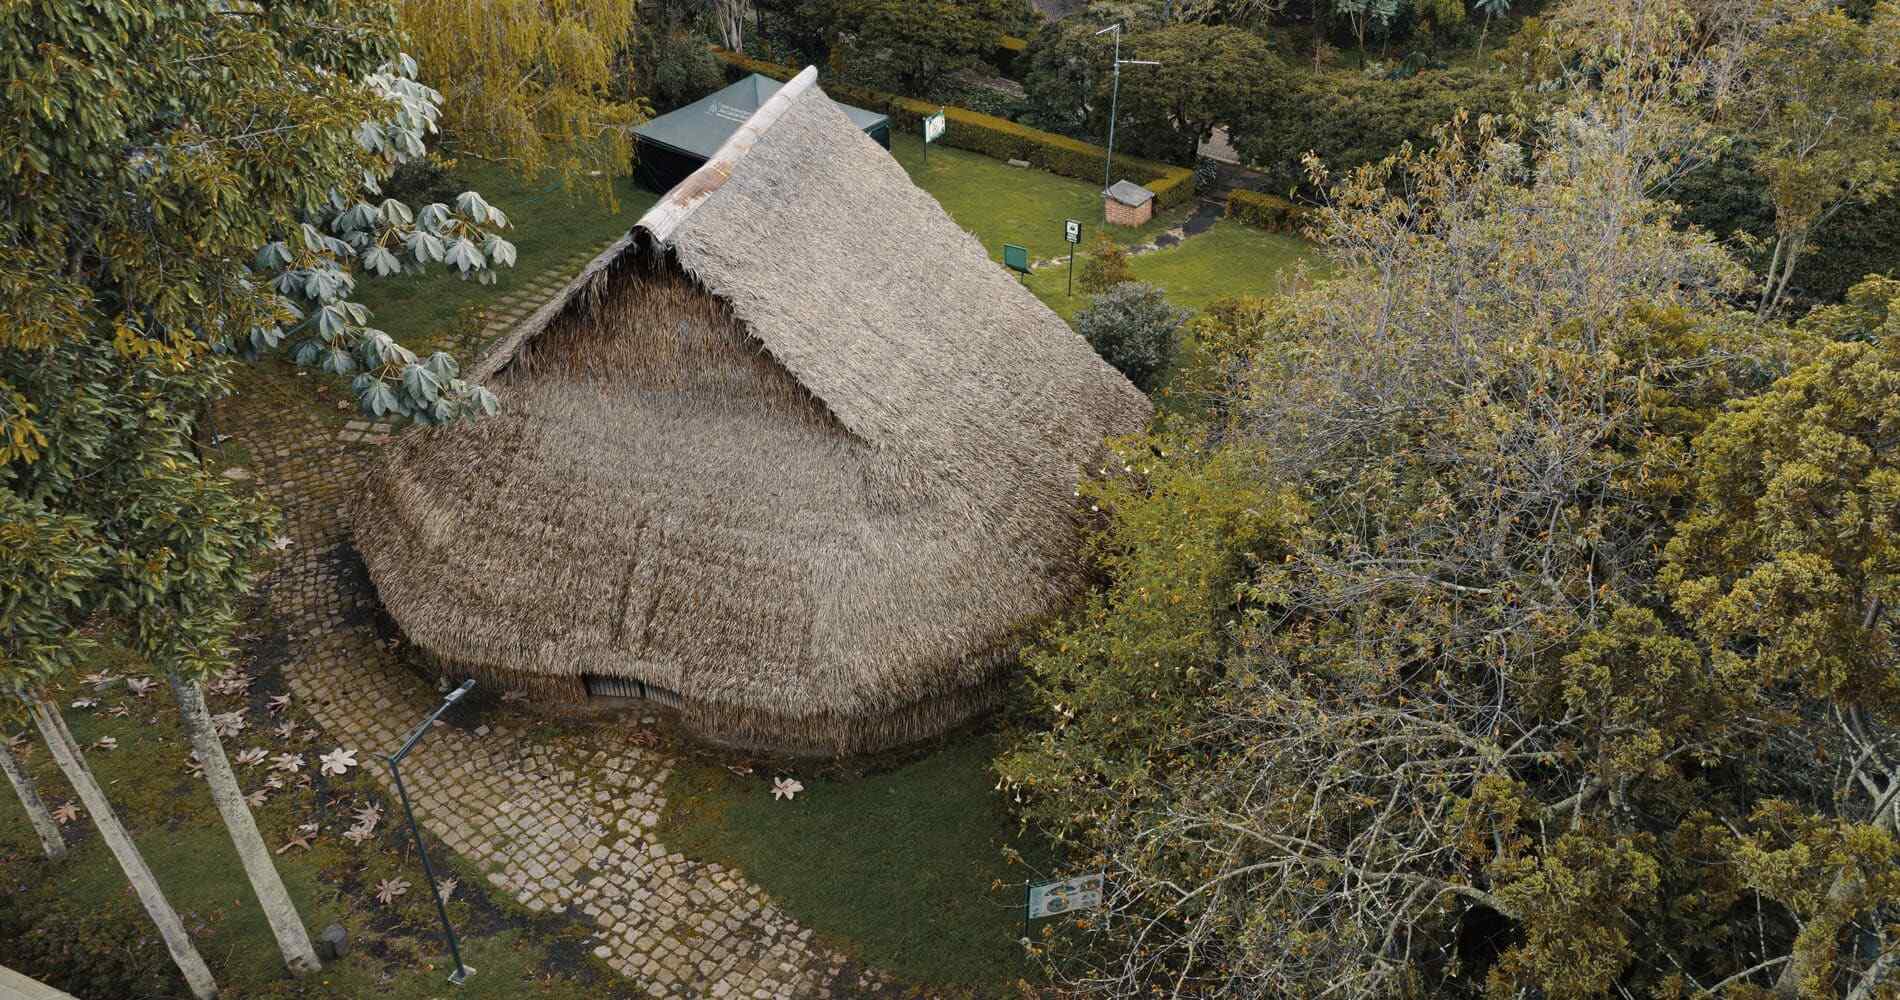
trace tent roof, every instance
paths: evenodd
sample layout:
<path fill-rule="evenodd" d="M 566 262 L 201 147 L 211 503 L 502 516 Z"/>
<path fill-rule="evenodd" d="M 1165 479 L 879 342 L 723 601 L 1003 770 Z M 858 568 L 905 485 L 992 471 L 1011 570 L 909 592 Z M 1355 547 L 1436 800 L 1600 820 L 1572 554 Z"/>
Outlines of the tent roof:
<path fill-rule="evenodd" d="M 634 133 L 645 141 L 654 142 L 708 159 L 729 136 L 784 86 L 779 81 L 754 73 L 693 103 L 653 119 L 635 128 Z M 861 131 L 868 131 L 888 122 L 888 116 L 852 106 L 836 104 Z"/>

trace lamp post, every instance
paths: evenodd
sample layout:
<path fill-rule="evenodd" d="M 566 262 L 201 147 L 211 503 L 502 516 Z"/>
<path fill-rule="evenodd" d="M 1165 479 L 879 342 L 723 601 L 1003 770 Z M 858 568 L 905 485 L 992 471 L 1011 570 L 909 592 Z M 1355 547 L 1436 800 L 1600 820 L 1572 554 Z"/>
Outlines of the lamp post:
<path fill-rule="evenodd" d="M 399 771 L 399 764 L 421 740 L 439 717 L 476 685 L 472 677 L 447 694 L 443 702 L 423 720 L 409 736 L 398 751 L 387 758 L 388 767 L 402 803 L 432 896 L 444 929 L 448 945 L 456 967 L 447 980 L 453 985 L 460 985 L 476 970 L 463 964 L 458 943 L 436 882 L 436 877 L 428 857 L 413 810 Z"/>
<path fill-rule="evenodd" d="M 1114 49 L 1111 112 L 1108 125 L 1107 152 L 1105 159 L 1104 191 L 1112 184 L 1112 157 L 1115 128 L 1118 106 L 1119 72 L 1121 64 L 1160 66 L 1158 61 L 1132 60 L 1122 60 L 1119 56 L 1119 44 L 1123 31 L 1123 24 L 1118 22 L 1093 34 L 1098 35 L 1114 31 Z"/>

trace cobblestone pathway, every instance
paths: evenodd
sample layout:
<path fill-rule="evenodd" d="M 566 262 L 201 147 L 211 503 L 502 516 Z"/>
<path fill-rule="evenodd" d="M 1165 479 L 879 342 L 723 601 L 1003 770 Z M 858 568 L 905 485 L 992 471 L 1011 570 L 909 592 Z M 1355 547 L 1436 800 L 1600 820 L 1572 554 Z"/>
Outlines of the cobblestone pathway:
<path fill-rule="evenodd" d="M 475 729 L 440 726 L 405 762 L 405 777 L 426 829 L 486 875 L 491 886 L 535 911 L 567 912 L 596 926 L 595 955 L 655 997 L 854 997 L 898 994 L 884 978 L 823 947 L 738 873 L 672 853 L 654 837 L 671 761 L 660 752 L 630 745 L 627 724 L 557 735 L 511 706 Z M 250 464 L 225 474 L 255 481 L 283 512 L 289 544 L 265 582 L 272 622 L 289 640 L 284 672 L 295 696 L 339 743 L 380 756 L 395 750 L 413 722 L 440 701 L 436 689 L 384 647 L 377 631 L 374 597 L 348 539 L 347 508 L 368 462 L 392 428 L 364 421 L 314 386 L 322 379 L 274 365 L 240 370 L 241 392 L 216 421 Z M 582 255 L 539 277 L 509 299 L 485 334 L 491 337 L 546 297 L 588 259 Z M 477 345 L 456 344 L 458 360 L 472 366 Z"/>

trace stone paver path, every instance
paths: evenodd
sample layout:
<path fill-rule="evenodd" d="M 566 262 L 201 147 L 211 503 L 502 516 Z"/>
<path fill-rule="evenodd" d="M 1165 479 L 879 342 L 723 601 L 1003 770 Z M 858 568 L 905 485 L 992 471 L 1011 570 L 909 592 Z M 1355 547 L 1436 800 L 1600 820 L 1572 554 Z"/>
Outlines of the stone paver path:
<path fill-rule="evenodd" d="M 898 995 L 886 978 L 821 945 L 739 873 L 673 853 L 654 836 L 671 762 L 663 753 L 632 745 L 628 723 L 553 731 L 513 706 L 472 730 L 441 725 L 405 762 L 405 779 L 427 830 L 484 873 L 494 888 L 534 911 L 567 912 L 595 926 L 594 954 L 652 996 L 777 998 Z M 216 420 L 249 452 L 255 482 L 284 513 L 289 544 L 265 582 L 272 624 L 287 640 L 283 671 L 296 698 L 339 744 L 382 756 L 397 749 L 408 728 L 440 700 L 438 690 L 382 644 L 375 599 L 348 537 L 349 508 L 368 463 L 392 429 L 313 400 L 315 378 L 274 374 L 262 367 L 240 370 L 241 390 Z M 587 260 L 584 254 L 537 278 L 504 303 L 490 337 L 543 300 Z M 456 344 L 459 359 L 472 366 L 477 345 Z"/>

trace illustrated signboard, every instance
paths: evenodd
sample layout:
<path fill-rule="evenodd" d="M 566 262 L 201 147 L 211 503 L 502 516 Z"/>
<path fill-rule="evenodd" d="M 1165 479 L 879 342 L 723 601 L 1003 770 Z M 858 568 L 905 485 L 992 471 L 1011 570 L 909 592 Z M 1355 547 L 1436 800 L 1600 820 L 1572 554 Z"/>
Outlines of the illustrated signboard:
<path fill-rule="evenodd" d="M 1027 891 L 1027 919 L 1037 919 L 1075 912 L 1099 909 L 1102 905 L 1104 876 L 1100 873 L 1063 880 L 1029 885 Z"/>

